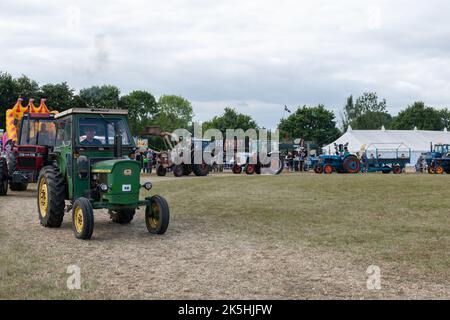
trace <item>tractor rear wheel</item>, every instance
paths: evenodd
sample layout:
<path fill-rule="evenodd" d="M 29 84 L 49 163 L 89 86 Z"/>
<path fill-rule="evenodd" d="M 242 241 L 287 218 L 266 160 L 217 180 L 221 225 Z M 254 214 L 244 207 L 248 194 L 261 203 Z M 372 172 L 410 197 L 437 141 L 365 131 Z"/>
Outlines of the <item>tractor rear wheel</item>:
<path fill-rule="evenodd" d="M 65 199 L 65 182 L 63 176 L 56 167 L 49 166 L 42 169 L 38 178 L 38 193 L 37 202 L 40 222 L 44 227 L 57 228 L 61 226 L 64 217 Z"/>
<path fill-rule="evenodd" d="M 183 175 L 183 165 L 174 165 L 172 169 L 173 173 L 175 177 L 182 177 Z"/>
<path fill-rule="evenodd" d="M 255 165 L 251 164 L 247 164 L 245 168 L 245 172 L 247 175 L 251 175 L 255 173 Z"/>
<path fill-rule="evenodd" d="M 323 168 L 323 172 L 326 174 L 331 174 L 333 172 L 333 168 L 330 164 L 326 164 Z"/>
<path fill-rule="evenodd" d="M 73 230 L 76 238 L 84 240 L 89 240 L 92 236 L 94 228 L 94 217 L 92 205 L 88 199 L 83 197 L 79 197 L 74 203 L 72 211 L 72 216 Z"/>
<path fill-rule="evenodd" d="M 157 177 L 158 176 L 165 176 L 167 172 L 167 169 L 165 168 L 161 165 L 157 165 L 156 168 Z"/>
<path fill-rule="evenodd" d="M 355 156 L 354 155 L 350 155 L 346 157 L 343 162 L 343 167 L 347 173 L 358 173 L 360 170 L 360 163 L 359 159 Z"/>
<path fill-rule="evenodd" d="M 192 169 L 195 175 L 198 176 L 207 176 L 210 170 L 208 165 L 204 162 L 201 164 L 194 164 L 192 165 Z"/>
<path fill-rule="evenodd" d="M 2 158 L 0 158 L 0 196 L 4 196 L 7 195 L 8 187 L 7 167 L 7 164 L 6 159 Z"/>
<path fill-rule="evenodd" d="M 166 200 L 162 197 L 158 195 L 156 195 L 151 198 L 151 205 L 146 206 L 145 219 L 147 228 L 150 233 L 155 234 L 164 234 L 168 227 L 170 219 L 170 213 L 168 204 Z"/>
<path fill-rule="evenodd" d="M 12 182 L 9 183 L 10 190 L 15 191 L 26 191 L 27 189 L 28 183 Z"/>
<path fill-rule="evenodd" d="M 124 209 L 122 210 L 111 210 L 109 211 L 111 219 L 114 223 L 124 224 L 128 224 L 129 223 L 133 220 L 135 213 L 135 209 Z"/>

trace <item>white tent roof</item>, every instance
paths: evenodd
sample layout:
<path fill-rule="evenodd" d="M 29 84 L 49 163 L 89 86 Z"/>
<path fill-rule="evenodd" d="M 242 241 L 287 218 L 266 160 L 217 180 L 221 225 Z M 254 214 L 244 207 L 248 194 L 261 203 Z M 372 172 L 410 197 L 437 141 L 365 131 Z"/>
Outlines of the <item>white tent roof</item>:
<path fill-rule="evenodd" d="M 395 148 L 401 144 L 403 144 L 402 149 L 409 148 L 413 151 L 418 151 L 425 152 L 430 150 L 430 141 L 434 144 L 450 144 L 450 133 L 446 130 L 442 131 L 410 130 L 386 130 L 383 128 L 380 130 L 353 130 L 350 126 L 346 133 L 339 138 L 334 142 L 322 148 L 325 153 L 334 152 L 334 143 L 341 144 L 349 143 L 349 151 L 353 153 L 361 150 L 361 146 L 365 145 L 366 149 L 370 145 L 377 145 L 378 149 L 382 145 L 386 148 Z"/>

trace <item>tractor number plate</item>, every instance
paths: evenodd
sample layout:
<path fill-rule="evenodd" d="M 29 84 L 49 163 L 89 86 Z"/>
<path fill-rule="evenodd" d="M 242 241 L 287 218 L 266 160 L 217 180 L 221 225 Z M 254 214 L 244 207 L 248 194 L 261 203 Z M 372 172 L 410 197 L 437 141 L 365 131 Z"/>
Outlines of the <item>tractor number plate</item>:
<path fill-rule="evenodd" d="M 130 192 L 131 190 L 131 185 L 129 184 L 124 185 L 126 184 L 122 185 L 122 191 L 125 192 Z"/>

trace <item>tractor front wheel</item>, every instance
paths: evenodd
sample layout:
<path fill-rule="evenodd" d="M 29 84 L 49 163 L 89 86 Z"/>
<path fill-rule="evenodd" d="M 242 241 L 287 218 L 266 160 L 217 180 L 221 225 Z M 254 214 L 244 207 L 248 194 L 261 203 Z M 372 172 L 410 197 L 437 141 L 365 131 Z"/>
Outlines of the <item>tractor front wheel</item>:
<path fill-rule="evenodd" d="M 323 167 L 320 165 L 316 165 L 314 169 L 314 171 L 316 174 L 320 174 L 323 173 Z"/>
<path fill-rule="evenodd" d="M 330 164 L 326 164 L 323 168 L 323 172 L 326 174 L 331 174 L 333 172 L 333 168 Z"/>
<path fill-rule="evenodd" d="M 65 182 L 63 177 L 57 168 L 53 167 L 44 167 L 41 172 L 38 178 L 38 191 L 37 202 L 40 222 L 44 227 L 55 228 L 59 228 L 61 225 L 63 220 L 65 204 Z"/>
<path fill-rule="evenodd" d="M 89 240 L 92 236 L 94 228 L 94 217 L 92 205 L 88 199 L 83 197 L 79 197 L 74 203 L 72 211 L 72 216 L 73 230 L 76 238 L 84 240 Z"/>
<path fill-rule="evenodd" d="M 444 172 L 444 168 L 440 165 L 436 167 L 434 171 L 435 171 L 436 174 L 443 174 Z"/>
<path fill-rule="evenodd" d="M 115 223 L 122 224 L 126 224 L 130 223 L 133 219 L 135 214 L 135 209 L 124 209 L 122 210 L 110 210 L 109 212 L 111 220 Z"/>
<path fill-rule="evenodd" d="M 150 233 L 155 234 L 164 234 L 168 228 L 170 217 L 170 213 L 168 204 L 166 200 L 162 197 L 158 195 L 156 195 L 151 198 L 151 204 L 146 206 L 145 219 L 147 228 Z"/>
<path fill-rule="evenodd" d="M 167 169 L 165 168 L 161 165 L 157 165 L 156 168 L 157 177 L 158 176 L 165 176 L 167 172 Z"/>
<path fill-rule="evenodd" d="M 429 166 L 427 169 L 428 173 L 430 174 L 434 174 L 434 167 L 433 166 Z"/>

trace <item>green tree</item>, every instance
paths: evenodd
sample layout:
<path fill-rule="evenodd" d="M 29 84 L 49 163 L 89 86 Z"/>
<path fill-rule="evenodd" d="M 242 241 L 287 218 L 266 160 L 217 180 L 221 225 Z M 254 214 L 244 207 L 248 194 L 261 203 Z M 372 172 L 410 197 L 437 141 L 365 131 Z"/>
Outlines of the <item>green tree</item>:
<path fill-rule="evenodd" d="M 100 108 L 115 109 L 119 107 L 119 102 L 120 90 L 116 86 L 108 85 L 104 85 L 102 86 L 94 86 L 80 90 L 80 94 L 79 95 L 85 103 L 87 107 L 96 108 Z"/>
<path fill-rule="evenodd" d="M 251 116 L 239 113 L 232 107 L 225 107 L 223 115 L 213 117 L 210 121 L 203 122 L 203 130 L 212 129 L 217 129 L 221 131 L 225 138 L 227 128 L 228 129 L 242 129 L 245 131 L 249 129 L 257 129 L 258 127 L 257 123 L 253 120 Z"/>
<path fill-rule="evenodd" d="M 193 115 L 193 109 L 191 103 L 183 97 L 174 95 L 164 95 L 159 98 L 158 103 L 158 112 L 154 119 L 152 123 L 160 125 L 163 130 L 171 132 L 175 130 L 180 128 L 189 129 L 192 123 Z"/>
<path fill-rule="evenodd" d="M 334 113 L 325 109 L 324 105 L 319 105 L 316 107 L 308 107 L 306 106 L 300 107 L 286 119 L 282 119 L 278 127 L 282 136 L 286 135 L 292 139 L 301 138 L 305 139 L 307 141 L 313 141 L 319 145 L 324 145 L 333 141 L 339 137 L 340 132 L 336 125 L 335 117 Z"/>
<path fill-rule="evenodd" d="M 374 92 L 366 92 L 357 98 L 355 104 L 353 101 L 353 96 L 349 97 L 345 106 L 342 119 L 343 128 L 345 132 L 350 124 L 353 129 L 378 129 L 382 126 L 388 126 L 392 118 L 393 117 L 386 112 L 386 99 L 379 100 L 377 94 Z"/>
<path fill-rule="evenodd" d="M 413 104 L 408 106 L 405 110 L 401 111 L 393 120 L 391 126 L 392 129 L 405 130 L 410 130 L 416 127 L 420 130 L 442 130 L 444 126 L 441 116 L 440 112 L 433 108 L 426 106 L 424 102 L 414 102 Z"/>
<path fill-rule="evenodd" d="M 439 113 L 441 118 L 442 124 L 444 128 L 450 129 L 450 110 L 446 108 L 442 108 L 444 109 L 439 110 Z"/>
<path fill-rule="evenodd" d="M 37 82 L 31 79 L 24 75 L 23 74 L 20 78 L 14 79 L 14 80 L 16 95 L 21 97 L 26 101 L 31 98 L 36 99 L 38 99 L 39 95 L 39 86 Z"/>
<path fill-rule="evenodd" d="M 130 127 L 133 135 L 139 135 L 140 132 L 142 132 L 143 128 L 151 122 L 154 118 L 158 112 L 158 105 L 154 96 L 146 91 L 134 91 L 129 94 L 120 98 L 120 108 L 128 110 L 129 114 L 128 118 L 129 118 Z"/>
<path fill-rule="evenodd" d="M 73 106 L 74 90 L 69 87 L 66 82 L 59 84 L 47 84 L 42 86 L 40 90 L 40 97 L 46 99 L 46 103 L 50 110 L 56 110 L 61 112 L 70 108 Z"/>
<path fill-rule="evenodd" d="M 379 130 L 383 126 L 388 129 L 392 120 L 392 116 L 386 112 L 367 112 L 353 120 L 350 124 L 353 129 L 362 130 Z"/>
<path fill-rule="evenodd" d="M 378 97 L 376 92 L 365 92 L 362 96 L 358 97 L 355 103 L 355 109 L 357 113 L 356 116 L 359 116 L 368 112 L 385 112 L 386 110 L 386 101 L 387 100 L 383 99 L 380 101 L 378 101 Z"/>
<path fill-rule="evenodd" d="M 72 99 L 70 104 L 70 108 L 87 108 L 87 104 L 86 103 L 80 96 L 81 95 L 74 95 Z"/>
<path fill-rule="evenodd" d="M 9 73 L 0 72 L 0 128 L 5 129 L 5 118 L 6 110 L 11 108 L 17 100 L 18 96 L 16 95 L 15 84 L 13 77 Z"/>

